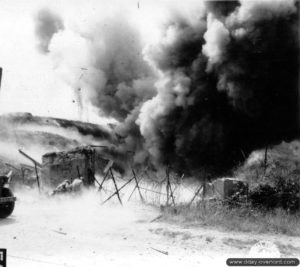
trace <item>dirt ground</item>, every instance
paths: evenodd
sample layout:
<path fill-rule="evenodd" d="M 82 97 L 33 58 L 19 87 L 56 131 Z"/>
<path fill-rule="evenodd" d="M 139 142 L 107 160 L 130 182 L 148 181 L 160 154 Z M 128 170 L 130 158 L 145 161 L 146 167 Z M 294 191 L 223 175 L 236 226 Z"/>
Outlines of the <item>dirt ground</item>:
<path fill-rule="evenodd" d="M 282 257 L 300 257 L 300 238 L 296 237 L 268 235 L 255 235 L 247 233 L 223 232 L 208 228 L 192 227 L 171 224 L 158 220 L 150 222 L 160 214 L 160 210 L 152 206 L 143 205 L 138 202 L 128 202 L 122 207 L 115 201 L 104 205 L 100 205 L 100 197 L 93 191 L 76 198 L 68 197 L 60 197 L 53 199 L 38 196 L 35 192 L 15 193 L 18 198 L 14 212 L 9 218 L 0 221 L 0 248 L 7 248 L 8 254 L 8 267 L 63 266 L 69 267 L 74 266 L 156 266 L 201 266 L 209 264 L 213 266 L 226 266 L 226 259 L 230 257 L 251 257 L 251 248 L 260 241 L 272 242 Z"/>

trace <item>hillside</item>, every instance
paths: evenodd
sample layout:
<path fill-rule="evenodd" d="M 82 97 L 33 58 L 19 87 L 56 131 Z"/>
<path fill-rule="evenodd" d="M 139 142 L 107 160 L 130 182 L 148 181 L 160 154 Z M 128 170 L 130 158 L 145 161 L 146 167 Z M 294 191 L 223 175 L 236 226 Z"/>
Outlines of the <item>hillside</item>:
<path fill-rule="evenodd" d="M 1 165 L 8 163 L 18 168 L 20 164 L 31 164 L 28 160 L 18 153 L 18 149 L 22 149 L 38 161 L 41 161 L 41 156 L 46 153 L 51 152 L 56 152 L 71 149 L 81 145 L 103 145 L 113 143 L 113 138 L 109 126 L 101 126 L 95 124 L 56 118 L 35 116 L 29 113 L 13 113 L 0 116 L 0 157 Z M 8 168 L 0 168 L 0 173 L 6 173 Z"/>

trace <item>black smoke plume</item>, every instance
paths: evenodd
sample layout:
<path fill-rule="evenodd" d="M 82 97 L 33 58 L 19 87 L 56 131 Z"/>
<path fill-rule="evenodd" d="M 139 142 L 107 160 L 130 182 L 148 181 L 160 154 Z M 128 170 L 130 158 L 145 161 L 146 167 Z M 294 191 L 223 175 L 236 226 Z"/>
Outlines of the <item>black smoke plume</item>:
<path fill-rule="evenodd" d="M 94 59 L 87 64 L 88 73 L 85 79 L 85 87 L 90 89 L 90 101 L 99 111 L 99 115 L 115 118 L 118 122 L 114 132 L 119 140 L 119 149 L 125 153 L 130 152 L 134 154 L 134 163 L 140 165 L 150 164 L 156 167 L 170 165 L 180 173 L 195 174 L 204 170 L 209 172 L 213 176 L 227 173 L 232 167 L 244 160 L 255 149 L 298 137 L 298 80 L 299 68 L 298 5 L 296 1 L 277 0 L 273 1 L 210 1 L 205 4 L 203 12 L 195 20 L 182 15 L 178 12 L 166 26 L 160 42 L 145 49 L 134 28 L 123 19 L 111 19 L 105 28 L 97 27 L 88 34 L 80 34 L 80 38 L 85 38 L 89 43 L 89 54 Z M 50 27 L 53 31 L 47 31 L 53 34 L 58 27 Z"/>
<path fill-rule="evenodd" d="M 224 18 L 224 19 L 229 15 L 236 9 L 240 6 L 240 1 L 228 0 L 226 1 L 206 1 L 205 3 L 207 10 L 208 13 L 213 13 L 216 18 L 220 19 Z"/>
<path fill-rule="evenodd" d="M 298 136 L 298 106 L 299 42 L 297 30 L 298 22 L 298 10 L 294 2 L 279 1 L 275 4 L 269 1 L 262 3 L 250 1 L 250 4 L 245 1 L 240 5 L 233 2 L 210 2 L 205 17 L 199 19 L 197 26 L 190 25 L 181 18 L 170 24 L 168 30 L 176 33 L 176 40 L 170 44 L 165 42 L 150 51 L 154 65 L 164 73 L 156 97 L 144 104 L 140 117 L 141 130 L 151 155 L 160 163 L 169 164 L 179 171 L 196 173 L 201 170 L 205 170 L 214 175 L 224 174 L 234 166 L 245 159 L 250 152 L 257 148 L 286 140 L 290 140 Z M 157 105 L 162 105 L 161 111 L 154 115 Z"/>

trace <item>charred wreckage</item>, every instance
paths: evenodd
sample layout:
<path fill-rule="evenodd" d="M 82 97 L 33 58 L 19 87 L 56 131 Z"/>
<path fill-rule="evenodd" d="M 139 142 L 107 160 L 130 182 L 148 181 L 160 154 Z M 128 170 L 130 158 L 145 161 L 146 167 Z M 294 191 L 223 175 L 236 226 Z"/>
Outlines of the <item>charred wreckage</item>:
<path fill-rule="evenodd" d="M 51 195 L 54 195 L 62 193 L 77 192 L 83 187 L 90 187 L 95 185 L 95 173 L 102 175 L 105 168 L 110 161 L 111 160 L 102 154 L 93 146 L 82 146 L 66 151 L 48 153 L 42 156 L 42 163 L 40 163 L 21 150 L 18 151 L 33 163 L 36 176 L 36 182 L 40 191 L 43 189 L 53 189 Z"/>

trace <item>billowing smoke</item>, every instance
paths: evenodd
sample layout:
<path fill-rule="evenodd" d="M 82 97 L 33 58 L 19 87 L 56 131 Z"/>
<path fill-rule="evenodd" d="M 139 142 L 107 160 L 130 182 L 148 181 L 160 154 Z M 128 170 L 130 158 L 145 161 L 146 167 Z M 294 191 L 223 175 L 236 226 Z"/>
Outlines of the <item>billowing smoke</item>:
<path fill-rule="evenodd" d="M 72 32 L 67 29 L 56 34 L 50 42 L 49 50 L 63 76 L 75 89 L 81 88 L 85 101 L 97 108 L 99 115 L 113 118 L 118 122 L 115 131 L 120 143 L 119 148 L 125 152 L 133 152 L 135 164 L 171 165 L 174 169 L 186 173 L 196 173 L 201 170 L 207 170 L 213 175 L 224 173 L 243 160 L 254 149 L 297 137 L 298 131 L 298 56 L 299 42 L 297 30 L 298 24 L 298 6 L 296 2 L 283 0 L 267 1 L 225 1 L 207 2 L 197 16 L 187 17 L 185 13 L 176 12 L 164 26 L 163 33 L 158 43 L 154 45 L 145 45 L 138 32 L 124 17 L 111 18 L 89 29 Z M 76 40 L 77 53 L 70 49 L 63 40 Z M 87 70 L 80 77 L 80 70 L 83 66 Z"/>
<path fill-rule="evenodd" d="M 195 172 L 205 169 L 214 174 L 223 173 L 238 163 L 254 149 L 267 144 L 272 144 L 283 139 L 293 138 L 297 135 L 298 119 L 298 36 L 297 32 L 298 14 L 294 1 L 244 1 L 239 4 L 235 2 L 209 2 L 206 14 L 193 24 L 182 18 L 176 18 L 168 27 L 160 45 L 149 51 L 149 56 L 157 68 L 163 73 L 158 85 L 158 94 L 143 105 L 138 120 L 142 134 L 145 138 L 148 150 L 157 161 L 174 166 L 181 171 L 191 170 Z"/>
<path fill-rule="evenodd" d="M 119 149 L 125 153 L 129 153 L 130 158 L 133 155 L 135 162 L 143 163 L 146 158 L 145 151 L 143 145 L 144 142 L 138 126 L 136 122 L 141 107 L 146 100 L 150 99 L 156 94 L 156 90 L 154 86 L 155 76 L 153 71 L 143 57 L 142 51 L 143 47 L 138 33 L 131 25 L 126 23 L 123 19 L 112 19 L 98 38 L 104 43 L 104 49 L 102 50 L 93 42 L 91 52 L 96 57 L 91 67 L 95 76 L 88 77 L 86 83 L 89 84 L 94 83 L 90 90 L 94 96 L 91 100 L 91 103 L 100 109 L 100 112 L 107 116 L 115 118 L 119 123 L 115 129 L 116 135 L 120 142 Z M 93 37 L 98 36 L 94 32 Z"/>
<path fill-rule="evenodd" d="M 215 17 L 219 19 L 220 20 L 224 20 L 229 15 L 233 12 L 240 6 L 240 2 L 239 1 L 231 0 L 227 0 L 222 1 L 206 1 L 205 4 L 207 9 L 207 13 L 213 13 Z"/>
<path fill-rule="evenodd" d="M 63 79 L 73 87 L 76 95 L 80 90 L 80 105 L 82 109 L 89 108 L 89 104 L 97 108 L 99 116 L 113 118 L 116 123 L 114 130 L 116 137 L 119 141 L 118 151 L 119 150 L 135 158 L 135 162 L 143 163 L 147 156 L 143 146 L 144 142 L 140 132 L 139 127 L 136 123 L 139 113 L 141 107 L 145 101 L 151 99 L 156 93 L 156 89 L 154 85 L 156 78 L 154 71 L 144 59 L 142 51 L 143 45 L 138 32 L 122 15 L 116 18 L 110 18 L 106 23 L 98 23 L 91 29 L 76 32 L 68 30 L 62 31 L 55 35 L 50 45 L 50 57 L 53 58 L 56 65 L 56 69 Z M 75 61 L 73 54 L 77 55 Z"/>
<path fill-rule="evenodd" d="M 48 53 L 49 51 L 49 44 L 54 34 L 58 32 L 59 30 L 63 30 L 64 29 L 64 25 L 62 19 L 55 13 L 47 9 L 44 9 L 39 11 L 36 17 L 36 35 L 38 36 L 39 42 L 38 47 L 42 53 Z"/>

